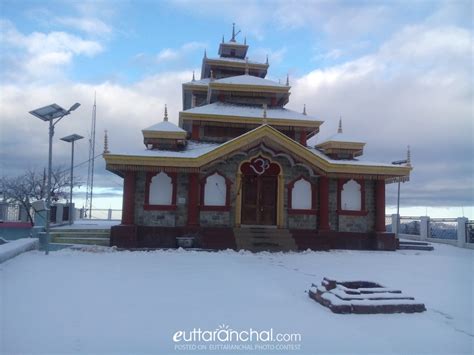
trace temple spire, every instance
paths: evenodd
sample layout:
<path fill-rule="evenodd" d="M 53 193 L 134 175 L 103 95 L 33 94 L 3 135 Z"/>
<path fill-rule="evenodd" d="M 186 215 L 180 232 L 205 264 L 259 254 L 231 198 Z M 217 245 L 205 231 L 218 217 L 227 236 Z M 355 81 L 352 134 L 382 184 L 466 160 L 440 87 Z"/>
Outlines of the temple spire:
<path fill-rule="evenodd" d="M 287 74 L 286 81 L 286 86 L 289 86 L 289 74 Z"/>
<path fill-rule="evenodd" d="M 235 42 L 235 23 L 233 23 L 232 26 L 232 37 L 230 41 L 233 42 Z"/>
<path fill-rule="evenodd" d="M 168 120 L 168 118 L 167 105 L 165 104 L 164 112 L 164 116 L 163 121 L 167 122 Z"/>
<path fill-rule="evenodd" d="M 307 115 L 306 108 L 306 104 L 304 104 L 303 113 L 303 115 Z"/>
<path fill-rule="evenodd" d="M 247 44 L 246 39 L 246 35 L 244 38 L 244 45 L 246 45 Z"/>
<path fill-rule="evenodd" d="M 338 128 L 337 133 L 343 133 L 342 126 L 342 117 L 340 117 Z"/>
<path fill-rule="evenodd" d="M 195 80 L 195 72 L 193 69 L 192 79 L 193 83 Z"/>
<path fill-rule="evenodd" d="M 204 58 L 207 58 L 207 52 L 205 48 L 204 53 Z"/>
<path fill-rule="evenodd" d="M 268 53 L 266 56 L 266 65 L 269 65 Z"/>
<path fill-rule="evenodd" d="M 222 37 L 222 43 L 226 42 L 224 40 L 224 34 Z"/>
<path fill-rule="evenodd" d="M 108 146 L 108 133 L 106 129 L 104 132 L 104 147 L 103 154 L 107 154 L 110 153 Z"/>

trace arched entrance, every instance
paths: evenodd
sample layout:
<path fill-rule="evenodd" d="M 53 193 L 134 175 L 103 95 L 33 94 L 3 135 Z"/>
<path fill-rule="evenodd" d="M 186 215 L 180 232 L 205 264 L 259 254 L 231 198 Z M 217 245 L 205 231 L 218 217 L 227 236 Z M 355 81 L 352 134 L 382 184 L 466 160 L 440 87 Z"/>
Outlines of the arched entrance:
<path fill-rule="evenodd" d="M 245 162 L 240 165 L 238 174 L 240 178 L 241 189 L 240 192 L 240 207 L 240 220 L 236 224 L 251 225 L 280 225 L 280 201 L 282 174 L 282 170 L 279 164 L 274 162 L 262 155 L 259 155 Z"/>

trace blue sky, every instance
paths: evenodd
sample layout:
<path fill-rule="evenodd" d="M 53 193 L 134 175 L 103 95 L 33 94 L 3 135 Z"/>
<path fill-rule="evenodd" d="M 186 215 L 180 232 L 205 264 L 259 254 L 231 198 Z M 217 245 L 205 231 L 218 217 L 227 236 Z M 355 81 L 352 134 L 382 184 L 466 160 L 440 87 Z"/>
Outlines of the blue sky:
<path fill-rule="evenodd" d="M 321 138 L 335 132 L 339 116 L 343 117 L 345 131 L 367 142 L 365 159 L 386 162 L 402 158 L 411 144 L 415 169 L 410 183 L 405 185 L 404 206 L 461 208 L 473 205 L 473 87 L 472 2 L 459 0 L 439 1 L 170 1 L 21 1 L 1 0 L 0 5 L 0 71 L 1 155 L 2 171 L 15 175 L 28 168 L 43 168 L 46 156 L 45 126 L 26 117 L 25 112 L 52 102 L 67 106 L 76 101 L 82 102 L 81 108 L 57 128 L 57 139 L 74 131 L 87 136 L 94 92 L 98 99 L 98 132 L 109 129 L 111 149 L 140 144 L 140 130 L 160 120 L 163 106 L 168 103 L 171 120 L 176 120 L 180 106 L 181 83 L 190 79 L 194 69 L 198 77 L 204 48 L 210 56 L 217 56 L 218 45 L 223 35 L 229 40 L 233 21 L 241 32 L 239 39 L 247 38 L 250 59 L 263 61 L 268 53 L 270 62 L 269 78 L 276 80 L 290 76 L 292 94 L 288 107 L 299 111 L 305 103 L 310 113 L 325 121 L 321 131 Z M 121 180 L 104 171 L 102 162 L 98 162 L 98 183 L 102 188 L 104 201 L 119 194 Z M 55 141 L 55 162 L 67 164 L 69 151 L 60 143 Z M 32 150 L 25 151 L 17 137 L 28 137 Z M 87 145 L 78 145 L 78 159 L 86 159 Z M 389 205 L 394 203 L 394 185 L 388 188 Z"/>

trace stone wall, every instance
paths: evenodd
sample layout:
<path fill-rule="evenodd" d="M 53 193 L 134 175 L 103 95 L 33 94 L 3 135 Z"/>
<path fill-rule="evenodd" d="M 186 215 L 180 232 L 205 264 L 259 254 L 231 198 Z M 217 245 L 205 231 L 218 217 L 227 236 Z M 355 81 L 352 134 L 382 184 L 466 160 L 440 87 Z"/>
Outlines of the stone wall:
<path fill-rule="evenodd" d="M 169 211 L 153 210 L 144 210 L 146 173 L 144 172 L 137 172 L 136 180 L 135 201 L 135 223 L 139 225 L 146 226 L 173 227 L 181 227 L 186 225 L 187 219 L 187 200 L 188 192 L 187 188 L 188 184 L 188 178 L 186 174 L 182 173 L 178 173 L 177 178 L 177 195 L 176 202 L 177 206 L 176 210 Z"/>
<path fill-rule="evenodd" d="M 200 211 L 200 225 L 204 227 L 228 227 L 232 225 L 230 218 L 230 212 L 226 211 Z"/>
<path fill-rule="evenodd" d="M 365 208 L 368 213 L 364 216 L 360 216 L 338 215 L 338 232 L 370 232 L 375 230 L 375 182 L 370 180 L 365 180 Z"/>

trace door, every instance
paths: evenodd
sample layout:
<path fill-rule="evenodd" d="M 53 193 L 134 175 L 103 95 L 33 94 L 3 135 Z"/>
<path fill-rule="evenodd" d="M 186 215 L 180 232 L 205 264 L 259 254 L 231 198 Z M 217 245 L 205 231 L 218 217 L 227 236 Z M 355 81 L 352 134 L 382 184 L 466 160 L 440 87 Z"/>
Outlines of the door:
<path fill-rule="evenodd" d="M 242 178 L 242 202 L 241 223 L 249 225 L 276 225 L 276 220 L 277 185 L 277 176 L 268 176 L 244 175 Z"/>

